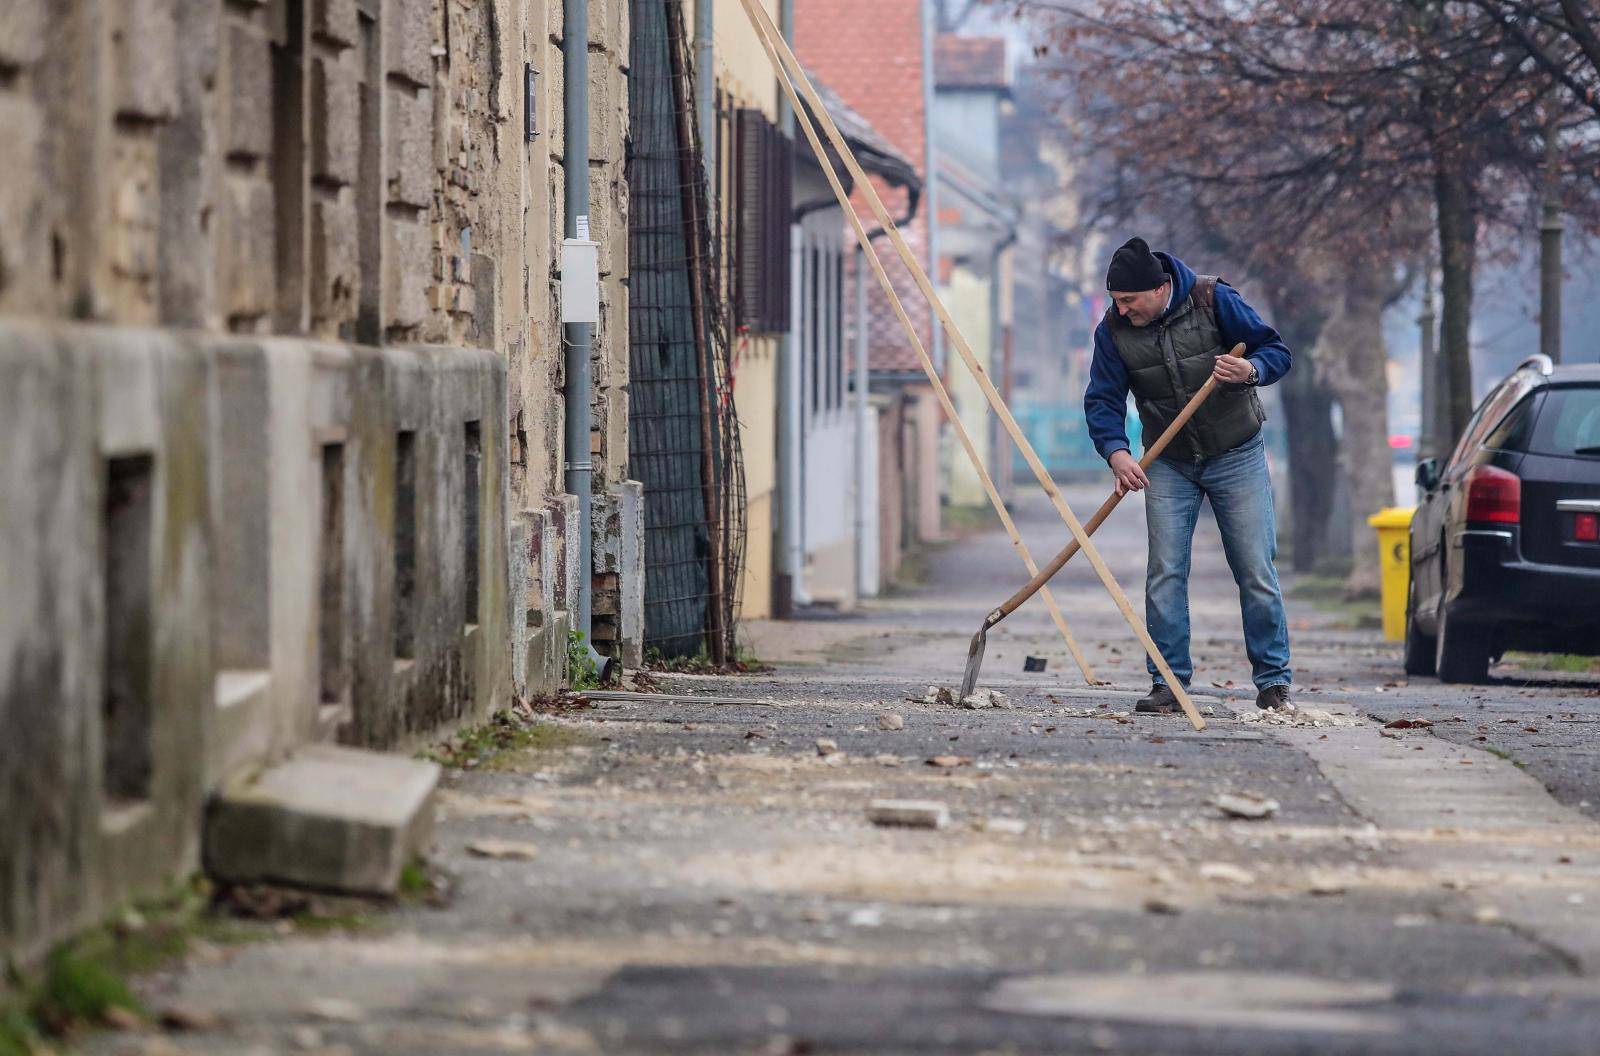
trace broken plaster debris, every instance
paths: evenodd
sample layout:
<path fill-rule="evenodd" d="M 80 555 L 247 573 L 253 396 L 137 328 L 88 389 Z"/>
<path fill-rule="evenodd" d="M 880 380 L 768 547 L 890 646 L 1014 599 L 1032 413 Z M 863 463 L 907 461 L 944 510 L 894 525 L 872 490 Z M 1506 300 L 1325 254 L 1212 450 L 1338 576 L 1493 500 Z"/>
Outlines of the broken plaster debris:
<path fill-rule="evenodd" d="M 1271 709 L 1261 710 L 1240 709 L 1237 715 L 1238 722 L 1270 725 L 1323 728 L 1340 727 L 1354 727 L 1362 724 L 1360 719 L 1348 715 L 1307 707 L 1297 707 L 1292 710 Z"/>
<path fill-rule="evenodd" d="M 940 802 L 928 800 L 873 800 L 868 807 L 869 821 L 878 826 L 942 829 L 949 823 L 950 818 L 948 808 Z"/>
<path fill-rule="evenodd" d="M 1253 884 L 1256 878 L 1254 874 L 1230 863 L 1218 862 L 1206 862 L 1199 867 L 1198 874 L 1202 880 L 1233 884 L 1242 886 Z"/>
<path fill-rule="evenodd" d="M 1272 817 L 1279 809 L 1279 802 L 1257 794 L 1256 793 L 1221 793 L 1214 798 L 1214 805 L 1226 815 L 1231 817 L 1249 820 L 1260 820 Z"/>
<path fill-rule="evenodd" d="M 488 838 L 473 842 L 467 846 L 468 853 L 478 857 L 506 860 L 531 860 L 537 856 L 538 851 L 536 845 L 526 842 Z"/>

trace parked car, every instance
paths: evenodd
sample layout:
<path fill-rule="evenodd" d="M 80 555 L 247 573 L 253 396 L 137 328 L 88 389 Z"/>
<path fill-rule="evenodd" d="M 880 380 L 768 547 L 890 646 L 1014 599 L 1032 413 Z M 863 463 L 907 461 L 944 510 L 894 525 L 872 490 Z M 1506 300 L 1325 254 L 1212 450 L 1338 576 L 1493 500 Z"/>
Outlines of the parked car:
<path fill-rule="evenodd" d="M 1555 366 L 1542 354 L 1526 360 L 1482 401 L 1446 463 L 1427 458 L 1416 466 L 1416 481 L 1422 493 L 1410 529 L 1411 576 L 1403 664 L 1408 675 L 1436 675 L 1444 682 L 1484 682 L 1489 664 L 1509 649 L 1600 655 L 1600 365 Z"/>

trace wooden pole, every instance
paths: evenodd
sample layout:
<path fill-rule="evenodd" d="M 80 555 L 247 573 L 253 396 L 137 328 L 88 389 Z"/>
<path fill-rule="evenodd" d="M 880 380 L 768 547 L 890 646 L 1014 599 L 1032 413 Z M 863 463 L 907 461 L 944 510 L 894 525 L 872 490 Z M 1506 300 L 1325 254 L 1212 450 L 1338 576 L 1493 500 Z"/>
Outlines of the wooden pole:
<path fill-rule="evenodd" d="M 971 438 L 958 416 L 947 391 L 871 243 L 861 219 L 849 202 L 849 197 L 831 163 L 804 108 L 794 96 L 790 90 L 796 116 L 820 162 L 821 166 L 853 227 L 862 251 L 861 255 L 871 266 L 918 357 L 938 401 L 975 470 L 1015 549 L 1031 576 L 1039 575 L 1039 569 L 1004 503 Z M 1093 673 L 1052 594 L 1046 589 L 1041 591 L 1056 626 L 1087 684 L 1104 685 Z M 770 43 L 762 36 L 762 43 L 781 79 L 782 72 Z"/>
<path fill-rule="evenodd" d="M 1196 730 L 1205 728 L 1204 720 L 1135 613 L 1130 603 L 1008 409 L 888 213 L 866 173 L 861 168 L 802 67 L 757 0 L 740 0 L 777 73 L 779 84 L 789 98 L 846 215 L 856 227 L 874 262 L 877 258 L 862 230 L 860 221 L 836 177 L 796 92 L 803 93 L 815 116 L 915 282 L 935 312 L 953 344 L 1038 479 L 1123 616 L 1162 675 Z M 879 263 L 879 276 L 906 330 L 915 333 Z M 914 342 L 926 372 L 935 373 L 919 340 Z M 947 415 L 954 410 L 946 404 Z"/>

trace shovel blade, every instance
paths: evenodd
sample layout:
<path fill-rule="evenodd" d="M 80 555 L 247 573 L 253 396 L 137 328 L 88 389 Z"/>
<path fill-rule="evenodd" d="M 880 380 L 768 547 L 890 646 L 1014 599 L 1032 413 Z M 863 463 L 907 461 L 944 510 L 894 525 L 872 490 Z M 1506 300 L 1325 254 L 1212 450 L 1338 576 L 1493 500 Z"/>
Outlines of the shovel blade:
<path fill-rule="evenodd" d="M 973 637 L 969 649 L 969 653 L 958 700 L 963 700 L 974 692 L 986 647 L 987 622 Z"/>

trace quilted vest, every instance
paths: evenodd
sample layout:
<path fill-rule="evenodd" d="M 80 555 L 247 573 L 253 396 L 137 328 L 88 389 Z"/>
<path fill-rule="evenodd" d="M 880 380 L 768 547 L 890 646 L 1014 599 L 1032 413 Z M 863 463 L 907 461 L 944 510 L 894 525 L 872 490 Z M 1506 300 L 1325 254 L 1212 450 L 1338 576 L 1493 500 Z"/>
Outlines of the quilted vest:
<path fill-rule="evenodd" d="M 1214 297 L 1218 276 L 1199 276 L 1187 300 L 1157 322 L 1139 328 L 1122 318 L 1113 304 L 1106 316 L 1115 349 L 1125 364 L 1142 426 L 1144 443 L 1147 447 L 1164 431 L 1210 375 L 1216 358 L 1225 352 L 1215 314 Z M 1160 456 L 1175 461 L 1200 461 L 1231 451 L 1253 438 L 1266 418 L 1254 386 L 1222 384 L 1216 390 Z"/>

